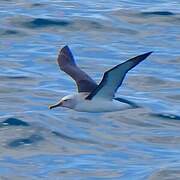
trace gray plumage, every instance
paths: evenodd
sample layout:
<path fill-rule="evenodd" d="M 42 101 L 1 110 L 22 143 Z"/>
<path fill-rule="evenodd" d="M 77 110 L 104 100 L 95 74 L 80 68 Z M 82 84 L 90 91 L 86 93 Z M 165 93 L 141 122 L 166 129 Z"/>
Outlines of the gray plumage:
<path fill-rule="evenodd" d="M 76 65 L 75 61 L 71 52 L 68 46 L 66 46 L 62 48 L 58 56 L 58 59 L 57 59 L 60 69 L 67 73 L 69 75 L 75 80 L 78 90 L 78 92 L 90 92 L 94 90 L 97 86 L 96 82 L 83 71 Z"/>

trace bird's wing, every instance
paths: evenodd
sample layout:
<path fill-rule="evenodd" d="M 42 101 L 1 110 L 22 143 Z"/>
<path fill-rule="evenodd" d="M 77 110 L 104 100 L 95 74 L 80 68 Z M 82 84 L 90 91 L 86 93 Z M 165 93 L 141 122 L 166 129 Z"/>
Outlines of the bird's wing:
<path fill-rule="evenodd" d="M 113 100 L 111 99 L 113 98 L 115 93 L 122 83 L 125 76 L 127 72 L 138 64 L 150 55 L 153 52 L 149 52 L 144 54 L 143 54 L 130 59 L 123 63 L 118 65 L 111 69 L 105 72 L 103 78 L 97 88 L 92 91 L 92 92 L 85 98 L 90 100 L 96 98 L 101 98 L 109 100 Z"/>
<path fill-rule="evenodd" d="M 86 73 L 79 68 L 76 64 L 72 54 L 68 46 L 64 46 L 60 51 L 59 55 L 57 60 L 60 68 L 62 70 L 72 77 L 75 81 L 78 89 L 78 92 L 92 92 L 97 86 L 96 82 L 89 77 Z"/>

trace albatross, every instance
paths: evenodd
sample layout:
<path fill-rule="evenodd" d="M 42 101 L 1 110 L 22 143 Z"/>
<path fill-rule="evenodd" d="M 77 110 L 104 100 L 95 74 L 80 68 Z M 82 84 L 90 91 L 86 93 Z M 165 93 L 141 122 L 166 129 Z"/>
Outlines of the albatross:
<path fill-rule="evenodd" d="M 122 110 L 128 108 L 133 105 L 129 101 L 122 98 L 115 97 L 116 92 L 121 85 L 125 77 L 126 73 L 149 56 L 153 52 L 149 52 L 132 58 L 116 66 L 105 72 L 102 79 L 98 85 L 93 79 L 77 66 L 71 51 L 68 46 L 64 46 L 60 51 L 57 59 L 60 69 L 66 73 L 71 76 L 71 78 L 75 81 L 77 86 L 78 92 L 64 97 L 57 103 L 48 107 L 51 109 L 58 107 L 65 107 L 76 111 L 85 112 L 110 112 Z"/>

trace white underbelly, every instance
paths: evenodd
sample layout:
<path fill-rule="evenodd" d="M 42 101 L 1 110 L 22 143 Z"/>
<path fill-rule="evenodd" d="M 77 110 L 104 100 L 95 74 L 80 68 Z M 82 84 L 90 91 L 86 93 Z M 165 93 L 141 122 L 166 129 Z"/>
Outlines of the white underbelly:
<path fill-rule="evenodd" d="M 130 107 L 129 105 L 115 100 L 111 101 L 105 101 L 99 100 L 101 101 L 93 100 L 86 100 L 81 103 L 77 104 L 75 108 L 74 109 L 74 110 L 84 112 L 108 112 L 117 111 L 129 108 Z"/>

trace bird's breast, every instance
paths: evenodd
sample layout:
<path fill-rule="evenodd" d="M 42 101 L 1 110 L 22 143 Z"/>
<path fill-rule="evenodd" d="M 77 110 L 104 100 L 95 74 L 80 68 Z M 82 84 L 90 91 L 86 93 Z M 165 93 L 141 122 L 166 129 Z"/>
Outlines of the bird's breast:
<path fill-rule="evenodd" d="M 129 105 L 113 100 L 114 101 L 99 100 L 101 99 L 97 100 L 97 99 L 95 100 L 84 100 L 84 101 L 77 104 L 75 108 L 76 111 L 87 112 L 108 112 L 117 111 L 125 109 L 129 107 Z"/>

